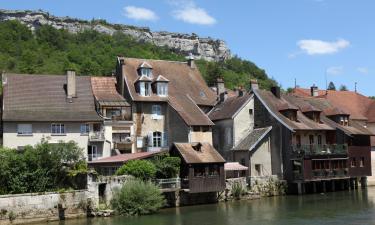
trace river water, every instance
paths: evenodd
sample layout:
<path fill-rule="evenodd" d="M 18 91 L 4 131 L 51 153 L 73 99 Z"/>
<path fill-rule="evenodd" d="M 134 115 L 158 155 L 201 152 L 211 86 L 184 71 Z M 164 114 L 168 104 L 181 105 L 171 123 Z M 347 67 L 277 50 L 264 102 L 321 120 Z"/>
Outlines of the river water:
<path fill-rule="evenodd" d="M 246 200 L 231 202 L 208 205 L 202 205 L 160 210 L 158 214 L 130 218 L 124 217 L 100 218 L 69 220 L 64 222 L 54 223 L 49 223 L 55 225 L 247 225 L 251 224 L 258 225 L 282 224 L 289 225 L 299 224 L 308 225 L 338 224 L 342 225 L 351 224 L 360 225 L 375 224 L 375 186 L 366 190 L 360 190 L 330 193 L 299 196 L 288 196 L 264 198 L 253 200 Z"/>

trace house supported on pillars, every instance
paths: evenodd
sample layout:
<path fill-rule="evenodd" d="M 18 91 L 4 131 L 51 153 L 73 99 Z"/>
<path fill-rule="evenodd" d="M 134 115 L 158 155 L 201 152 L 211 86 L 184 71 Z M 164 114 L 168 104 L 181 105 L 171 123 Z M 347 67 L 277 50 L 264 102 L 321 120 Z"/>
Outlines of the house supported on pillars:
<path fill-rule="evenodd" d="M 334 190 L 338 188 L 350 188 L 352 183 L 360 179 L 365 186 L 366 176 L 371 175 L 370 151 L 370 137 L 372 133 L 363 127 L 349 120 L 349 115 L 342 110 L 329 104 L 329 102 L 323 99 L 305 98 L 282 94 L 277 86 L 270 91 L 254 90 L 254 118 L 256 128 L 272 126 L 271 134 L 271 161 L 273 173 L 278 175 L 282 179 L 287 180 L 291 191 L 300 193 L 309 192 Z M 345 115 L 344 124 L 339 119 Z"/>

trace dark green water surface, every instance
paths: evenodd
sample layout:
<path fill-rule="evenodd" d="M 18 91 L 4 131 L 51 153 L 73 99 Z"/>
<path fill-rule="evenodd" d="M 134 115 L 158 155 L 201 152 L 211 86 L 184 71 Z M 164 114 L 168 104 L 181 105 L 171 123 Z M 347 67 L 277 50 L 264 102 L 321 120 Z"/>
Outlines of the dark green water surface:
<path fill-rule="evenodd" d="M 122 217 L 83 219 L 69 220 L 64 222 L 48 223 L 55 225 L 247 225 L 251 224 L 258 225 L 281 224 L 285 225 L 304 224 L 311 224 L 315 225 L 328 224 L 338 224 L 342 225 L 351 224 L 365 225 L 370 224 L 375 224 L 375 188 L 369 188 L 366 190 L 360 190 L 300 196 L 290 196 L 263 198 L 256 200 L 230 202 L 208 205 L 202 205 L 168 209 L 161 210 L 158 214 L 131 218 Z"/>

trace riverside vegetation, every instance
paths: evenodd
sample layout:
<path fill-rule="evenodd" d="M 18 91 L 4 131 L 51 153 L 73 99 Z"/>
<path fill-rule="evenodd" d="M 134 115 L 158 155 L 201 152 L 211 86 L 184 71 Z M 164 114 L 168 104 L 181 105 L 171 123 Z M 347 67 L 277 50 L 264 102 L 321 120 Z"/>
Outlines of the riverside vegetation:
<path fill-rule="evenodd" d="M 122 55 L 128 57 L 182 61 L 185 61 L 185 56 L 172 51 L 166 47 L 161 47 L 148 43 L 141 43 L 122 33 L 116 32 L 112 36 L 92 30 L 87 30 L 74 34 L 64 30 L 59 30 L 47 25 L 41 26 L 33 34 L 28 27 L 17 21 L 4 21 L 0 23 L 0 70 L 8 72 L 38 74 L 64 74 L 67 69 L 74 69 L 79 75 L 111 75 L 115 64 L 114 60 L 117 55 Z M 261 69 L 251 62 L 235 56 L 222 62 L 209 62 L 202 60 L 197 60 L 198 67 L 209 85 L 212 85 L 217 77 L 223 77 L 228 88 L 234 88 L 240 86 L 247 87 L 250 78 L 257 79 L 260 84 L 261 88 L 267 88 L 277 83 L 268 77 L 264 70 Z"/>

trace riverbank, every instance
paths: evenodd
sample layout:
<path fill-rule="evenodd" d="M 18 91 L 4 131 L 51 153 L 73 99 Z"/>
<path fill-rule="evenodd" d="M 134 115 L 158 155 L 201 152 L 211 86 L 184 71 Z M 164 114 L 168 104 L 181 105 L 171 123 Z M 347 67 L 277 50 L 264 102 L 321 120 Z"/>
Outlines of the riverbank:
<path fill-rule="evenodd" d="M 51 225 L 84 225 L 88 224 L 93 225 L 144 225 L 148 224 L 159 225 L 188 225 L 193 224 L 216 225 L 243 225 L 247 224 L 278 225 L 292 225 L 303 224 L 310 225 L 333 224 L 375 224 L 375 187 L 369 187 L 368 189 L 325 193 L 299 196 L 295 195 L 282 196 L 262 198 L 249 201 L 245 200 L 236 201 L 222 202 L 217 204 L 190 206 L 175 208 L 163 209 L 157 214 L 138 217 L 124 217 L 118 216 L 107 218 L 74 219 L 66 221 L 48 223 Z"/>

